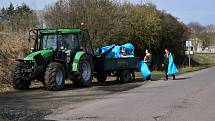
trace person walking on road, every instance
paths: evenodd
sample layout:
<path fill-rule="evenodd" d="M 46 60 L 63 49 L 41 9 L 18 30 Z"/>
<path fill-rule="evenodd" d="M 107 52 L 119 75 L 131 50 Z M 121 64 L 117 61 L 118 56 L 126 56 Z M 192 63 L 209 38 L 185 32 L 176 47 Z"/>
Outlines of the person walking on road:
<path fill-rule="evenodd" d="M 162 66 L 165 72 L 166 80 L 168 80 L 168 75 L 172 75 L 173 79 L 174 81 L 175 79 L 175 74 L 179 72 L 178 71 L 174 63 L 174 62 L 173 58 L 174 60 L 174 55 L 173 54 L 169 52 L 169 49 L 165 49 L 164 61 L 163 62 Z"/>
<path fill-rule="evenodd" d="M 149 50 L 147 48 L 145 51 L 144 61 L 147 65 L 150 70 L 152 71 L 152 65 L 151 64 L 152 60 L 152 56 Z"/>
<path fill-rule="evenodd" d="M 151 66 L 152 60 L 152 56 L 149 50 L 147 48 L 145 51 L 144 62 L 144 64 L 145 62 L 148 67 L 151 72 L 152 70 L 152 64 Z M 147 80 L 151 80 L 151 74 L 148 78 L 147 76 Z"/>

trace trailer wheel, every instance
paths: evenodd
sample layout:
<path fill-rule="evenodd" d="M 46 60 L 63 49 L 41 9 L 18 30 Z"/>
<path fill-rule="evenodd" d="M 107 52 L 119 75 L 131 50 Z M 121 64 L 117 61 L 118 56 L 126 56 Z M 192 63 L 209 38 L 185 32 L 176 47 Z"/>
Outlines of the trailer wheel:
<path fill-rule="evenodd" d="M 97 79 L 100 84 L 104 85 L 105 82 L 107 78 L 107 73 L 104 71 L 100 72 L 98 72 L 96 76 Z"/>
<path fill-rule="evenodd" d="M 123 70 L 120 74 L 120 81 L 126 83 L 131 82 L 132 81 L 132 77 L 130 71 L 126 70 Z"/>

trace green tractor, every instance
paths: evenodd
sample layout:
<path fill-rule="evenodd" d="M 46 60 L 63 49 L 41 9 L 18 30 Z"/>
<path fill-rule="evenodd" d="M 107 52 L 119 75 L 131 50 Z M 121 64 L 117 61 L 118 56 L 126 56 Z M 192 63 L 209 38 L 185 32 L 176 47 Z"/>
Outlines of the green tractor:
<path fill-rule="evenodd" d="M 92 45 L 89 34 L 87 29 L 34 29 L 29 32 L 29 41 L 32 43 L 33 40 L 33 48 L 31 48 L 31 53 L 23 59 L 17 59 L 18 63 L 14 65 L 12 72 L 12 84 L 14 88 L 20 90 L 24 90 L 28 89 L 31 84 L 31 80 L 37 80 L 43 83 L 47 90 L 60 90 L 64 88 L 65 84 L 65 79 L 72 79 L 75 85 L 82 86 L 86 87 L 91 85 L 93 77 L 93 52 Z"/>

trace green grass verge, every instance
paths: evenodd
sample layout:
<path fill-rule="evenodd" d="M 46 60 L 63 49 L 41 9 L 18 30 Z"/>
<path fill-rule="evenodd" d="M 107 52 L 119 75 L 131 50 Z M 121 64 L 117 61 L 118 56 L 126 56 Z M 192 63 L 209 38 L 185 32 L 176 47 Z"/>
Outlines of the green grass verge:
<path fill-rule="evenodd" d="M 215 62 L 215 53 L 195 53 L 195 54 L 191 56 L 191 59 L 195 61 L 200 64 L 207 65 L 214 64 Z"/>

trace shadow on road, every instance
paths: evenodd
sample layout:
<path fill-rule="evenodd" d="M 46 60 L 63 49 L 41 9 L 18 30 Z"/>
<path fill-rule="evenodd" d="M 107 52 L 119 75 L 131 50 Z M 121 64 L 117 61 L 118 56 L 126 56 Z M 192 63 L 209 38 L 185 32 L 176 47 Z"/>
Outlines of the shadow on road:
<path fill-rule="evenodd" d="M 191 77 L 185 77 L 177 78 L 176 76 L 176 80 L 187 80 L 193 78 Z"/>
<path fill-rule="evenodd" d="M 132 88 L 130 88 L 126 89 L 129 86 L 126 86 L 126 84 L 130 85 L 134 84 L 135 86 L 135 83 L 139 83 L 144 82 L 143 78 L 135 78 L 137 79 L 133 81 L 128 83 L 123 83 L 119 81 L 115 80 L 109 80 L 105 82 L 106 83 L 102 85 L 96 81 L 95 83 L 95 80 L 92 84 L 92 88 L 93 87 L 97 88 L 96 87 L 102 88 L 107 86 L 109 87 L 114 86 L 112 87 L 121 86 L 123 87 L 123 86 L 126 88 L 123 90 L 128 90 Z M 85 89 L 88 87 L 78 87 L 73 84 L 72 81 L 69 81 L 69 83 L 66 83 L 64 89 L 60 91 L 74 90 Z M 27 90 L 23 91 L 17 91 L 20 92 L 25 92 L 40 90 L 46 90 L 45 87 L 43 87 L 42 85 L 38 87 L 33 87 Z M 109 91 L 115 91 L 115 89 L 111 90 Z M 51 91 L 54 92 L 56 91 Z M 39 81 L 38 83 L 40 83 Z"/>

